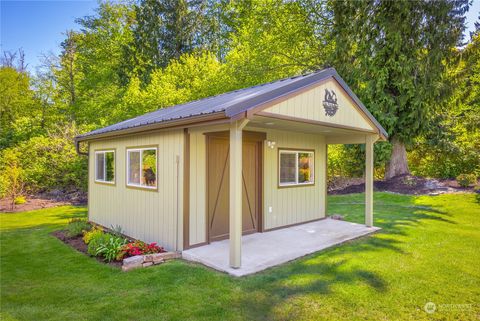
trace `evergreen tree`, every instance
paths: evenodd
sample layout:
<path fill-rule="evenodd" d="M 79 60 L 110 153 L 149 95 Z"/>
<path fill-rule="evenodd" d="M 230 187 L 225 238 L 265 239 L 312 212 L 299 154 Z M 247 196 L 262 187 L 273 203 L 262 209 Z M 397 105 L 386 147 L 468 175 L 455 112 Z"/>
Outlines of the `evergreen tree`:
<path fill-rule="evenodd" d="M 157 68 L 165 67 L 173 59 L 178 59 L 182 54 L 192 52 L 197 49 L 219 51 L 223 41 L 221 33 L 223 32 L 220 16 L 220 1 L 210 0 L 141 0 L 139 5 L 135 6 L 136 22 L 133 28 L 133 40 L 126 50 L 126 58 L 132 65 L 132 73 L 139 75 L 144 82 L 148 82 L 151 72 Z"/>
<path fill-rule="evenodd" d="M 441 94 L 447 60 L 454 55 L 453 48 L 461 42 L 464 28 L 465 13 L 468 8 L 468 0 L 412 1 L 408 0 L 388 1 L 334 1 L 333 6 L 336 49 L 334 58 L 335 66 L 339 72 L 353 88 L 360 98 L 390 134 L 390 141 L 393 145 L 391 158 L 386 171 L 386 178 L 409 173 L 406 151 L 406 146 L 427 130 L 432 113 L 437 106 Z"/>

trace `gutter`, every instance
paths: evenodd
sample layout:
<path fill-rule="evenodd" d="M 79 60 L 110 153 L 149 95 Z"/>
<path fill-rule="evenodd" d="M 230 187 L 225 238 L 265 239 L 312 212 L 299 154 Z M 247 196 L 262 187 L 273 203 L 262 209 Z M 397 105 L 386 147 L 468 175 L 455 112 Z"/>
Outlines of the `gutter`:
<path fill-rule="evenodd" d="M 80 142 L 82 142 L 78 140 L 77 137 L 74 140 L 75 148 L 78 155 L 88 156 L 89 154 L 88 152 L 84 152 L 80 151 Z"/>

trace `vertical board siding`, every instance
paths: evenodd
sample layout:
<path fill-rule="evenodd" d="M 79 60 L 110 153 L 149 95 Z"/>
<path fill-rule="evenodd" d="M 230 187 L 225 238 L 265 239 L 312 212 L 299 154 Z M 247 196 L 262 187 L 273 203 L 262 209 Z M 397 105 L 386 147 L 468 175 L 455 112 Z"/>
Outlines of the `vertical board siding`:
<path fill-rule="evenodd" d="M 200 132 L 194 132 L 190 134 L 190 195 L 189 240 L 191 245 L 202 243 L 206 241 L 206 180 L 206 139 L 204 134 Z"/>
<path fill-rule="evenodd" d="M 178 250 L 182 248 L 181 218 L 183 211 L 183 151 L 184 137 L 183 130 L 168 131 L 106 140 L 90 141 L 89 174 L 89 220 L 107 227 L 114 225 L 120 225 L 126 235 L 148 242 L 156 242 L 170 250 Z M 132 189 L 126 187 L 126 148 L 146 145 L 157 145 L 157 191 L 150 190 Z M 111 186 L 94 183 L 94 150 L 116 148 L 115 161 L 115 186 Z M 180 162 L 177 167 L 177 155 Z"/>
<path fill-rule="evenodd" d="M 265 132 L 268 140 L 276 141 L 275 149 L 270 149 L 264 144 L 263 204 L 264 228 L 268 230 L 286 225 L 299 223 L 325 217 L 326 172 L 325 165 L 325 136 L 282 131 L 278 130 L 251 128 L 247 126 L 245 130 Z M 202 130 L 198 129 L 190 132 L 190 198 L 189 231 L 190 245 L 200 244 L 207 241 L 206 228 L 207 220 L 206 215 L 206 139 L 204 133 L 208 131 L 226 130 L 228 128 L 206 128 Z M 277 164 L 278 147 L 305 149 L 315 149 L 315 185 L 289 188 L 278 188 L 278 162 Z M 271 205 L 272 213 L 267 212 Z"/>
<path fill-rule="evenodd" d="M 306 92 L 275 105 L 264 110 L 266 112 L 287 116 L 331 123 L 333 124 L 349 126 L 369 130 L 376 129 L 363 115 L 355 106 L 355 104 L 345 91 L 340 87 L 336 81 L 332 79 Z M 326 115 L 323 105 L 325 94 L 325 89 L 334 90 L 337 97 L 337 102 L 339 107 L 335 115 L 331 117 Z"/>
<path fill-rule="evenodd" d="M 267 130 L 267 140 L 276 142 L 274 150 L 265 145 L 264 152 L 264 206 L 263 210 L 264 216 L 264 228 L 268 230 L 274 228 L 308 221 L 318 219 L 325 217 L 325 192 L 326 188 L 325 165 L 326 167 L 325 158 L 326 147 L 324 137 L 320 135 L 305 134 L 275 130 Z M 308 186 L 278 188 L 278 148 L 307 149 L 315 150 L 315 170 L 314 175 L 316 184 Z M 272 213 L 269 212 L 269 207 L 272 207 Z"/>
<path fill-rule="evenodd" d="M 207 194 L 206 171 L 207 166 L 206 161 L 207 156 L 206 151 L 206 138 L 205 133 L 210 132 L 225 131 L 229 129 L 228 125 L 214 125 L 216 126 L 199 127 L 189 129 L 190 139 L 190 169 L 189 173 L 190 182 L 189 195 L 190 199 L 189 218 L 189 245 L 196 245 L 207 241 L 207 209 Z"/>

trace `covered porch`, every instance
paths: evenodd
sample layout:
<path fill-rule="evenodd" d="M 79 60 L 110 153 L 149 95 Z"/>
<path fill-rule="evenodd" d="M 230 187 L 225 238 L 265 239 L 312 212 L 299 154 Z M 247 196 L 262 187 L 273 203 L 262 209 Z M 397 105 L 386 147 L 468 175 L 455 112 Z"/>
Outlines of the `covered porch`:
<path fill-rule="evenodd" d="M 278 114 L 260 112 L 247 118 L 235 121 L 230 124 L 229 151 L 230 155 L 229 208 L 229 239 L 221 242 L 215 242 L 203 247 L 186 252 L 186 258 L 201 262 L 207 265 L 238 276 L 254 273 L 262 270 L 361 236 L 374 232 L 377 228 L 373 227 L 373 196 L 374 144 L 381 136 L 374 131 L 293 117 L 285 117 Z M 324 173 L 316 173 L 324 177 L 319 183 L 323 196 L 322 217 L 327 218 L 327 156 L 329 144 L 365 144 L 365 225 L 344 222 L 328 219 L 290 227 L 284 227 L 280 230 L 249 235 L 242 235 L 242 134 L 245 129 L 258 130 L 267 130 L 273 128 L 284 132 L 312 134 L 324 143 Z M 267 139 L 265 146 L 275 149 L 276 142 Z"/>
<path fill-rule="evenodd" d="M 222 271 L 234 276 L 243 276 L 261 271 L 327 248 L 370 234 L 378 230 L 380 228 L 326 218 L 326 219 L 262 233 L 249 234 L 242 237 L 241 242 L 242 249 L 241 256 L 241 268 L 232 268 L 229 261 L 230 241 L 227 239 L 184 251 L 181 256 L 187 260 L 201 263 L 217 270 Z"/>
<path fill-rule="evenodd" d="M 262 93 L 258 101 L 247 106 L 239 106 L 226 111 L 229 120 L 218 127 L 192 129 L 188 131 L 196 151 L 191 153 L 190 161 L 196 166 L 194 171 L 190 165 L 190 175 L 196 178 L 204 166 L 201 161 L 205 159 L 208 170 L 206 184 L 189 190 L 196 198 L 190 200 L 189 225 L 183 234 L 190 238 L 185 241 L 183 255 L 185 259 L 199 262 L 219 270 L 238 276 L 253 273 L 373 232 L 377 230 L 373 225 L 373 195 L 374 145 L 377 140 L 385 140 L 387 135 L 385 131 L 339 77 L 333 76 L 296 87 L 287 93 L 258 87 Z M 365 148 L 365 225 L 327 219 L 327 160 L 328 146 L 333 144 L 362 144 Z M 211 149 L 210 139 L 203 148 L 204 137 L 210 138 L 212 133 L 223 131 L 223 148 Z M 252 152 L 246 149 L 246 142 L 253 133 L 261 133 L 260 151 Z M 206 214 L 199 205 L 204 198 L 203 186 L 206 186 Z M 248 176 L 258 177 L 258 184 L 248 184 Z M 222 233 L 216 232 L 220 225 Z"/>

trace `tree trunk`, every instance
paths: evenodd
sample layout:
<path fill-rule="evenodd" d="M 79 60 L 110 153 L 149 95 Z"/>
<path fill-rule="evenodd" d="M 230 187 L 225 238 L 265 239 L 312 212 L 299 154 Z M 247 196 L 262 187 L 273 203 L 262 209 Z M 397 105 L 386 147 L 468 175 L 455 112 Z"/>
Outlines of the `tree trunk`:
<path fill-rule="evenodd" d="M 404 143 L 398 139 L 394 137 L 392 140 L 393 147 L 391 156 L 390 161 L 387 166 L 385 177 L 386 179 L 390 179 L 397 176 L 410 174 L 408 166 L 406 150 Z"/>

